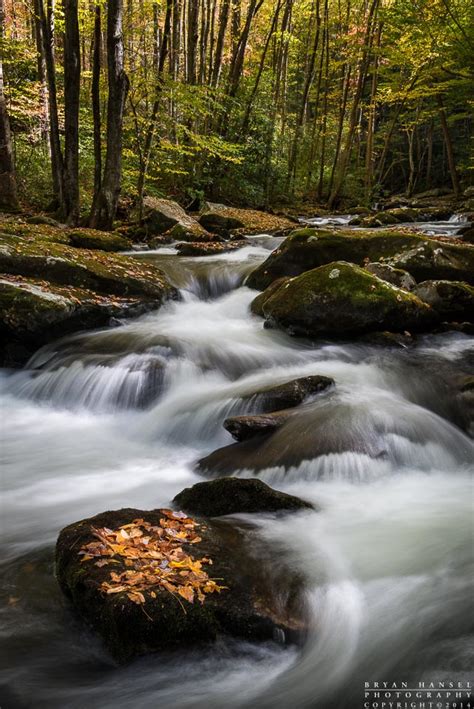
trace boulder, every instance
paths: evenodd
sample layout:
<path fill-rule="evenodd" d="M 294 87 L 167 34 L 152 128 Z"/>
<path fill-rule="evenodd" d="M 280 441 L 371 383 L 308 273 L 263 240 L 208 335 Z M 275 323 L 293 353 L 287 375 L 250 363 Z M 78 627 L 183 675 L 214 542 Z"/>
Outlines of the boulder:
<path fill-rule="evenodd" d="M 290 334 L 310 337 L 355 335 L 380 330 L 400 331 L 425 329 L 433 322 L 432 309 L 417 297 L 378 278 L 364 269 L 346 262 L 335 262 L 310 271 L 290 280 L 264 303 L 263 311 L 268 325 L 283 329 Z"/>
<path fill-rule="evenodd" d="M 263 292 L 251 301 L 250 308 L 251 312 L 256 315 L 263 317 L 263 306 L 266 301 L 270 297 L 282 286 L 290 279 L 283 277 L 277 279 L 270 284 Z"/>
<path fill-rule="evenodd" d="M 60 243 L 28 237 L 18 237 L 0 234 L 0 272 L 36 278 L 39 273 L 44 279 L 54 283 L 93 290 L 103 294 L 112 294 L 120 296 L 140 296 L 153 299 L 158 306 L 165 298 L 178 296 L 176 289 L 170 285 L 162 271 L 154 265 L 135 259 L 121 255 L 76 248 Z"/>
<path fill-rule="evenodd" d="M 294 222 L 284 216 L 280 216 L 257 210 L 236 208 L 220 204 L 212 203 L 207 202 L 206 205 L 206 210 L 199 218 L 200 224 L 208 231 L 222 235 L 227 236 L 234 230 L 238 230 L 246 234 L 271 233 L 287 231 L 294 227 Z"/>
<path fill-rule="evenodd" d="M 216 242 L 205 243 L 195 242 L 184 242 L 177 245 L 177 250 L 180 255 L 185 256 L 211 256 L 240 249 L 248 245 L 248 243 L 244 240 L 237 240 L 239 241 Z"/>
<path fill-rule="evenodd" d="M 241 513 L 277 512 L 282 510 L 293 511 L 304 509 L 313 509 L 313 505 L 295 496 L 286 494 L 275 490 L 259 479 L 225 477 L 216 480 L 198 483 L 191 488 L 187 488 L 177 495 L 173 501 L 176 506 L 190 514 L 207 517 L 211 517 Z"/>
<path fill-rule="evenodd" d="M 149 235 L 162 234 L 177 226 L 179 227 L 179 231 L 174 238 L 183 238 L 184 234 L 192 235 L 195 240 L 200 236 L 208 236 L 205 229 L 192 217 L 190 217 L 178 203 L 171 200 L 152 197 L 145 197 L 143 202 L 144 208 L 144 217 L 143 221 Z"/>
<path fill-rule="evenodd" d="M 393 284 L 394 285 L 405 290 L 412 291 L 416 285 L 416 281 L 408 272 L 401 269 L 397 269 L 383 263 L 374 262 L 366 265 L 365 269 L 379 278 Z"/>
<path fill-rule="evenodd" d="M 0 332 L 4 344 L 0 351 L 0 361 L 8 366 L 23 364 L 38 347 L 55 338 L 74 331 L 105 326 L 113 319 L 140 315 L 156 306 L 154 301 L 132 296 L 127 297 L 105 296 L 86 289 L 62 286 L 38 279 L 2 274 L 0 278 Z"/>
<path fill-rule="evenodd" d="M 277 411 L 265 414 L 251 415 L 241 415 L 227 418 L 224 422 L 223 427 L 238 441 L 243 441 L 258 435 L 271 433 L 282 426 L 294 412 L 291 409 L 287 410 Z"/>
<path fill-rule="evenodd" d="M 362 230 L 339 230 L 305 228 L 294 232 L 255 270 L 247 278 L 246 285 L 262 291 L 278 278 L 299 275 L 304 272 L 335 261 L 345 260 L 360 265 L 370 262 L 383 260 L 393 267 L 409 271 L 416 280 L 425 280 L 429 278 L 453 278 L 457 280 L 468 280 L 467 273 L 470 279 L 474 279 L 474 249 L 471 245 L 433 238 L 401 230 L 382 230 L 369 232 Z M 442 272 L 452 275 L 437 275 L 443 266 L 443 261 L 447 262 Z M 427 258 L 429 253 L 434 254 L 432 259 Z M 437 271 L 430 275 L 430 268 Z M 424 252 L 423 259 L 418 255 Z"/>
<path fill-rule="evenodd" d="M 395 268 L 406 270 L 419 282 L 426 280 L 448 280 L 465 281 L 469 283 L 474 283 L 474 246 L 462 242 L 451 243 L 446 240 L 427 239 L 412 247 L 384 260 L 388 264 Z"/>
<path fill-rule="evenodd" d="M 418 222 L 442 220 L 448 219 L 452 214 L 452 207 L 448 206 L 442 207 L 411 207 L 405 206 L 403 207 L 393 208 L 378 212 L 375 214 L 362 218 L 357 221 L 352 220 L 351 224 L 357 224 L 365 228 L 371 228 L 389 225 Z"/>
<path fill-rule="evenodd" d="M 413 292 L 421 299 L 430 305 L 437 314 L 444 320 L 468 321 L 474 322 L 474 288 L 466 283 L 441 280 L 432 280 L 430 281 L 425 281 L 416 286 Z"/>
<path fill-rule="evenodd" d="M 75 229 L 68 232 L 70 244 L 75 247 L 87 249 L 100 250 L 112 252 L 131 250 L 132 246 L 131 240 L 117 233 L 111 232 L 103 232 L 91 229 Z"/>
<path fill-rule="evenodd" d="M 318 375 L 311 375 L 304 377 L 298 378 L 279 385 L 266 387 L 261 388 L 241 398 L 247 403 L 250 404 L 261 413 L 268 413 L 296 407 L 303 403 L 307 398 L 321 393 L 327 390 L 334 385 L 334 380 L 329 377 Z"/>
<path fill-rule="evenodd" d="M 135 508 L 103 513 L 68 526 L 59 535 L 56 550 L 56 573 L 59 584 L 77 612 L 100 634 L 109 650 L 117 660 L 124 661 L 148 652 L 198 645 L 215 640 L 222 633 L 255 641 L 267 641 L 279 635 L 288 641 L 301 639 L 306 622 L 301 592 L 303 579 L 289 570 L 285 563 L 273 564 L 268 561 L 269 551 L 235 525 L 225 521 L 187 518 L 186 514 L 169 510 L 142 511 Z"/>
<path fill-rule="evenodd" d="M 371 231 L 340 229 L 316 229 L 307 227 L 295 231 L 256 269 L 248 277 L 246 283 L 250 288 L 263 290 L 278 278 L 299 275 L 304 272 L 334 261 L 345 260 L 361 265 L 368 261 L 374 261 L 386 256 L 390 256 L 423 243 L 424 239 L 418 235 L 399 230 L 389 230 Z"/>

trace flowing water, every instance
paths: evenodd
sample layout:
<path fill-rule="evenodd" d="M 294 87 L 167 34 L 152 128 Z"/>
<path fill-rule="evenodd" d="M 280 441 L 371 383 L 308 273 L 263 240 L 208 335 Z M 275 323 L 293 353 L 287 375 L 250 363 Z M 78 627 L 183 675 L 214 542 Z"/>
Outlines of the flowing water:
<path fill-rule="evenodd" d="M 466 681 L 473 660 L 472 589 L 472 441 L 463 430 L 463 410 L 451 382 L 472 366 L 474 341 L 463 334 L 428 336 L 411 349 L 383 348 L 368 344 L 308 343 L 265 328 L 248 310 L 255 293 L 242 285 L 244 278 L 280 241 L 264 235 L 250 238 L 246 248 L 214 258 L 180 259 L 169 249 L 136 255 L 159 263 L 181 290 L 182 300 L 113 329 L 78 334 L 41 349 L 21 372 L 4 371 L 1 375 L 3 480 L 2 485 L 2 539 L 0 704 L 3 709 L 29 707 L 53 709 L 152 709 L 362 707 L 364 681 Z M 312 627 L 302 649 L 275 642 L 258 645 L 224 638 L 210 648 L 145 657 L 121 668 L 113 663 L 98 640 L 75 616 L 57 588 L 53 573 L 54 544 L 59 530 L 67 524 L 100 511 L 128 506 L 146 509 L 167 505 L 176 493 L 200 479 L 194 469 L 195 460 L 232 440 L 221 425 L 226 416 L 247 410 L 241 397 L 263 386 L 310 374 L 333 376 L 336 388 L 307 405 L 316 429 L 283 430 L 259 475 L 274 486 L 313 501 L 319 510 L 283 517 L 252 515 L 258 534 L 276 549 L 275 565 L 283 557 L 306 576 Z M 296 452 L 294 465 L 281 465 L 278 442 Z M 311 456 L 305 453 L 309 438 L 324 440 L 324 450 Z"/>

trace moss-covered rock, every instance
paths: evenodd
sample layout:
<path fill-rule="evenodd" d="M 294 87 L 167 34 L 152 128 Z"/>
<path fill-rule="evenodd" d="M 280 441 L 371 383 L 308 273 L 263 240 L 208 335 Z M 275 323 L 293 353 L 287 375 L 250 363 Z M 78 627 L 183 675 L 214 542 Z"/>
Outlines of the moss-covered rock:
<path fill-rule="evenodd" d="M 41 277 L 54 283 L 89 289 L 102 293 L 124 296 L 143 296 L 147 298 L 153 298 L 158 305 L 168 297 L 176 297 L 177 292 L 169 283 L 162 271 L 155 266 L 126 256 L 71 247 L 64 244 L 44 240 L 40 241 L 31 236 L 27 237 L 18 237 L 0 234 L 0 272 L 33 277 L 41 273 Z"/>
<path fill-rule="evenodd" d="M 0 352 L 0 361 L 4 364 L 11 366 L 21 365 L 38 347 L 55 338 L 70 332 L 88 328 L 102 327 L 108 324 L 112 318 L 121 318 L 139 315 L 156 306 L 154 301 L 131 296 L 127 297 L 105 296 L 87 289 L 62 286 L 44 280 L 0 274 L 0 334 L 3 342 Z"/>
<path fill-rule="evenodd" d="M 290 229 L 294 226 L 294 222 L 284 216 L 280 216 L 257 210 L 237 208 L 215 203 L 206 203 L 206 210 L 199 218 L 200 224 L 207 230 L 227 237 L 231 231 L 238 230 L 242 233 L 248 234 L 265 233 L 274 233 Z"/>
<path fill-rule="evenodd" d="M 294 231 L 270 257 L 248 276 L 246 283 L 249 287 L 263 290 L 275 280 L 282 277 L 295 276 L 312 269 L 336 261 L 345 260 L 359 265 L 384 259 L 393 267 L 409 271 L 416 280 L 425 280 L 429 278 L 454 278 L 458 280 L 469 280 L 463 275 L 470 271 L 470 279 L 474 278 L 474 249 L 470 244 L 454 243 L 401 230 L 381 229 L 377 231 L 351 230 L 338 229 L 338 230 L 305 228 Z M 429 261 L 425 256 L 423 262 L 424 268 L 417 267 L 418 259 L 409 258 L 404 262 L 405 254 L 417 253 L 421 247 L 427 251 L 445 254 L 445 260 L 451 261 L 451 267 L 443 269 L 453 275 L 437 275 L 441 265 L 441 258 Z M 430 267 L 437 273 L 427 275 Z M 391 258 L 397 256 L 392 262 Z"/>
<path fill-rule="evenodd" d="M 159 509 L 149 512 L 133 508 L 103 513 L 66 527 L 59 535 L 56 550 L 56 573 L 61 589 L 71 599 L 74 608 L 102 637 L 107 647 L 116 659 L 123 661 L 148 652 L 190 646 L 212 641 L 222 632 L 252 640 L 269 641 L 277 631 L 289 640 L 300 638 L 304 630 L 305 616 L 301 597 L 302 579 L 289 572 L 283 563 L 276 568 L 267 566 L 268 551 L 260 553 L 255 541 L 251 548 L 245 534 L 236 527 L 222 521 L 196 520 L 202 524 L 199 529 L 200 543 L 183 545 L 183 550 L 193 559 L 212 559 L 212 576 L 226 589 L 206 596 L 202 604 L 196 600 L 192 603 L 157 586 L 154 598 L 147 592 L 145 603 L 137 604 L 128 598 L 126 591 L 106 595 L 100 588 L 102 582 L 109 579 L 111 570 L 117 573 L 127 570 L 122 557 L 112 566 L 97 567 L 93 559 L 83 561 L 78 553 L 82 546 L 94 540 L 93 529 L 105 527 L 114 530 L 139 518 L 158 527 L 163 516 Z"/>
<path fill-rule="evenodd" d="M 400 230 L 358 231 L 343 229 L 317 229 L 306 227 L 295 231 L 255 270 L 248 277 L 246 283 L 249 287 L 263 290 L 278 278 L 299 275 L 304 272 L 334 261 L 345 260 L 361 265 L 368 261 L 378 261 L 381 257 L 390 256 L 423 243 L 424 239 L 418 235 Z"/>
<path fill-rule="evenodd" d="M 106 232 L 90 229 L 75 229 L 68 232 L 69 241 L 72 246 L 85 249 L 102 250 L 108 252 L 126 251 L 132 249 L 132 241 L 116 232 Z"/>
<path fill-rule="evenodd" d="M 398 331 L 426 329 L 433 321 L 431 308 L 415 296 L 384 281 L 358 266 L 344 262 L 336 262 L 309 271 L 291 280 L 270 297 L 263 305 L 264 315 L 269 325 L 281 328 L 292 334 L 312 337 L 353 335 L 380 330 Z"/>
<path fill-rule="evenodd" d="M 459 242 L 451 243 L 447 240 L 424 239 L 415 246 L 383 260 L 394 268 L 406 270 L 419 282 L 426 280 L 448 280 L 465 281 L 469 283 L 474 283 L 474 246 Z"/>
<path fill-rule="evenodd" d="M 266 301 L 270 297 L 281 287 L 289 280 L 287 277 L 283 277 L 277 279 L 270 284 L 263 292 L 251 301 L 250 308 L 251 312 L 256 315 L 263 317 L 263 306 Z"/>
<path fill-rule="evenodd" d="M 438 315 L 444 320 L 452 320 L 474 322 L 474 288 L 466 283 L 441 280 L 432 280 L 420 283 L 413 291 L 420 299 L 429 304 Z"/>
<path fill-rule="evenodd" d="M 198 483 L 191 487 L 184 490 L 175 497 L 173 501 L 176 506 L 190 514 L 211 517 L 241 513 L 276 512 L 281 510 L 292 511 L 314 508 L 311 504 L 295 496 L 286 494 L 275 490 L 259 479 L 225 477 L 216 480 Z"/>
<path fill-rule="evenodd" d="M 239 240 L 235 241 L 211 242 L 208 243 L 196 242 L 184 242 L 177 245 L 177 250 L 180 255 L 185 256 L 211 256 L 236 250 L 244 247 L 249 244 L 244 240 Z"/>
<path fill-rule="evenodd" d="M 177 228 L 176 236 L 173 238 L 184 238 L 185 235 L 191 235 L 197 241 L 201 237 L 209 236 L 204 228 L 193 217 L 189 216 L 179 204 L 171 200 L 152 197 L 146 197 L 144 200 L 144 215 L 143 224 L 148 236 L 160 234 L 167 232 L 171 229 Z"/>
<path fill-rule="evenodd" d="M 452 213 L 452 208 L 448 206 L 444 207 L 409 207 L 407 206 L 388 209 L 369 216 L 364 217 L 357 221 L 352 221 L 353 224 L 358 224 L 362 227 L 369 228 L 406 223 L 420 222 L 425 221 L 441 220 L 449 218 Z"/>

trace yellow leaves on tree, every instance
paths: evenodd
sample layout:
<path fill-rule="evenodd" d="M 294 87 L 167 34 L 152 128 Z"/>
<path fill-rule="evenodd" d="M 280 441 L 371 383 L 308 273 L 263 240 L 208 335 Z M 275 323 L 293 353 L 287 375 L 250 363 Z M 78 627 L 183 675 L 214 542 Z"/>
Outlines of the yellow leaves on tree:
<path fill-rule="evenodd" d="M 201 540 L 196 531 L 200 525 L 184 513 L 165 509 L 161 509 L 162 516 L 157 527 L 142 519 L 135 519 L 132 523 L 123 525 L 116 530 L 91 527 L 93 534 L 96 539 L 83 546 L 78 553 L 82 556 L 82 562 L 97 559 L 94 563 L 97 568 L 112 564 L 122 565 L 122 570 L 110 571 L 109 580 L 101 582 L 100 590 L 107 594 L 126 593 L 129 599 L 136 604 L 145 604 L 147 592 L 152 599 L 156 598 L 158 591 L 165 590 L 177 598 L 182 597 L 191 604 L 196 599 L 203 604 L 206 594 L 219 592 L 225 587 L 217 584 L 202 567 L 212 564 L 212 560 L 205 557 L 198 559 L 193 558 L 183 550 L 182 544 L 198 544 Z"/>

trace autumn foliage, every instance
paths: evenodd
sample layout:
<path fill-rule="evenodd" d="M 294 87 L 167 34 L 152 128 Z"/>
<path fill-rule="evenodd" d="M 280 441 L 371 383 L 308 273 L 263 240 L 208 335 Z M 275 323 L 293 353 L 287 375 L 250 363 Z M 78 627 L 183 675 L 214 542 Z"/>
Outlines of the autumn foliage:
<path fill-rule="evenodd" d="M 158 527 L 140 518 L 113 530 L 106 527 L 100 528 L 90 527 L 95 540 L 82 546 L 79 552 L 83 562 L 94 561 L 95 566 L 120 565 L 126 569 L 110 572 L 109 578 L 101 583 L 100 590 L 107 595 L 125 593 L 131 601 L 139 605 L 145 603 L 147 594 L 154 600 L 158 592 L 165 591 L 176 597 L 182 597 L 191 604 L 197 599 L 200 603 L 204 602 L 206 595 L 222 591 L 226 587 L 217 584 L 202 567 L 212 565 L 212 559 L 205 557 L 196 559 L 184 550 L 182 545 L 190 545 L 199 544 L 202 540 L 196 531 L 200 525 L 184 513 L 161 508 L 162 517 Z"/>

